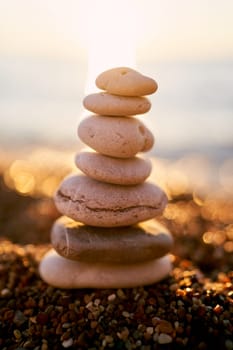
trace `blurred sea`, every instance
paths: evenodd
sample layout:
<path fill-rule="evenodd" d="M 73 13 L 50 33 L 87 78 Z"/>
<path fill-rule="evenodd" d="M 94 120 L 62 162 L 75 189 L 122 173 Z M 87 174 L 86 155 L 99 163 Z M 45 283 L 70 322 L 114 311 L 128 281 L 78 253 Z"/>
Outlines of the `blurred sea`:
<path fill-rule="evenodd" d="M 188 62 L 138 63 L 137 69 L 146 74 L 156 79 L 159 85 L 157 93 L 151 96 L 152 108 L 148 114 L 140 117 L 155 135 L 156 143 L 152 153 L 159 156 L 174 157 L 193 152 L 204 154 L 216 160 L 223 160 L 232 156 L 233 144 L 233 60 L 223 61 Z M 87 76 L 87 67 L 84 62 L 72 61 L 60 61 L 51 59 L 14 57 L 1 57 L 0 62 L 0 142 L 2 147 L 17 147 L 24 145 L 50 144 L 58 148 L 73 146 L 77 144 L 76 128 L 84 112 L 82 106 Z"/>

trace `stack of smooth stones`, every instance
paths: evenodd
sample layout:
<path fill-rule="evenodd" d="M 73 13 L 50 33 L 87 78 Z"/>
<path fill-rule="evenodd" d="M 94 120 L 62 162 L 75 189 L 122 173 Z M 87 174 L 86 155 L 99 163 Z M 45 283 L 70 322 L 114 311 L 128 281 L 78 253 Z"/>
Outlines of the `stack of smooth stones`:
<path fill-rule="evenodd" d="M 154 93 L 157 89 L 157 85 L 154 80 L 139 73 L 133 69 L 120 67 L 108 70 L 99 75 L 96 80 L 97 87 L 103 91 L 86 96 L 83 103 L 85 108 L 93 113 L 81 121 L 78 128 L 79 138 L 91 149 L 77 154 L 75 160 L 76 166 L 82 171 L 78 174 L 67 177 L 60 185 L 55 195 L 55 203 L 59 211 L 64 215 L 57 220 L 52 228 L 51 237 L 53 248 L 43 258 L 40 265 L 40 273 L 42 278 L 51 285 L 62 288 L 116 288 L 133 287 L 151 284 L 165 278 L 171 270 L 170 258 L 168 254 L 173 242 L 172 237 L 165 227 L 161 226 L 154 218 L 162 213 L 167 203 L 167 198 L 163 190 L 153 183 L 145 182 L 151 171 L 151 162 L 141 156 L 136 156 L 140 152 L 147 152 L 153 147 L 154 137 L 150 131 L 135 115 L 147 113 L 151 106 L 150 100 L 144 96 Z"/>

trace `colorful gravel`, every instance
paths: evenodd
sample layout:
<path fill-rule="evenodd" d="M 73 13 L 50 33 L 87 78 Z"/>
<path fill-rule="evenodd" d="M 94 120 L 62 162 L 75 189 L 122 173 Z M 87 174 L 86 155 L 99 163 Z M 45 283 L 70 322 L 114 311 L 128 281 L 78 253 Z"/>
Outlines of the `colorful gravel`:
<path fill-rule="evenodd" d="M 163 217 L 158 218 L 173 232 L 175 240 L 172 256 L 174 267 L 170 277 L 154 285 L 130 289 L 94 290 L 89 289 L 79 290 L 61 290 L 49 286 L 40 279 L 38 273 L 38 263 L 45 252 L 50 248 L 49 239 L 50 226 L 58 215 L 51 199 L 43 196 L 22 195 L 5 186 L 1 177 L 0 186 L 0 232 L 1 236 L 0 247 L 0 350 L 21 350 L 96 349 L 195 349 L 204 350 L 208 349 L 233 350 L 233 290 L 232 286 L 233 272 L 233 201 L 228 198 L 211 198 L 202 199 L 190 193 L 173 195 Z"/>

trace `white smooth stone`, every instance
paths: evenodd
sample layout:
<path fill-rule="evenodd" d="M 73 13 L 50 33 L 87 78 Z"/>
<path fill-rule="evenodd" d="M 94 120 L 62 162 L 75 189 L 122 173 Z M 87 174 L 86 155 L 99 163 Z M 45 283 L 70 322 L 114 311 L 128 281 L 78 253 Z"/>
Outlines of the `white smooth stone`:
<path fill-rule="evenodd" d="M 152 284 L 166 277 L 170 273 L 172 266 L 169 254 L 161 258 L 136 264 L 118 265 L 120 264 L 95 264 L 87 263 L 65 259 L 56 253 L 54 249 L 51 249 L 43 258 L 39 267 L 39 272 L 42 279 L 49 284 L 55 287 L 72 289 L 75 288 L 128 288 Z"/>

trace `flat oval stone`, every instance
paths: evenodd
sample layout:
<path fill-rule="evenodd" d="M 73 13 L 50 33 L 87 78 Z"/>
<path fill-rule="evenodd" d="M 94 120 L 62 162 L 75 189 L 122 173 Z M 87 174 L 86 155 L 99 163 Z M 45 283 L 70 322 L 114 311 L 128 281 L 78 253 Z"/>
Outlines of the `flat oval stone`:
<path fill-rule="evenodd" d="M 115 184 L 126 185 L 133 185 L 138 184 L 144 182 L 151 172 L 152 167 L 151 162 L 147 159 L 136 157 L 123 159 L 119 158 L 115 158 L 103 155 L 99 153 L 93 152 L 84 152 L 84 151 L 77 154 L 75 158 L 75 163 L 78 168 L 84 173 L 88 176 L 99 181 Z"/>
<path fill-rule="evenodd" d="M 151 219 L 162 213 L 167 203 L 167 199 L 166 195 L 162 189 L 152 183 L 146 182 L 138 185 L 128 186 L 115 185 L 97 181 L 84 175 L 75 175 L 65 178 L 58 189 L 55 194 L 55 203 L 59 211 L 64 215 L 91 226 L 110 227 L 114 227 L 132 225 L 142 221 Z"/>
<path fill-rule="evenodd" d="M 96 115 L 92 115 L 87 117 L 79 124 L 78 133 L 79 138 L 87 145 L 96 151 L 102 154 L 113 157 L 122 158 L 132 158 L 139 152 L 145 152 L 149 150 L 153 147 L 154 141 L 153 135 L 147 127 L 142 122 L 135 118 L 119 117 L 108 117 Z"/>
<path fill-rule="evenodd" d="M 140 224 L 126 227 L 106 228 L 89 226 L 73 220 L 67 217 L 63 216 L 54 223 L 51 233 L 51 242 L 54 248 L 59 254 L 68 259 L 96 263 L 101 263 L 128 264 L 142 262 L 155 259 L 163 256 L 169 252 L 172 246 L 173 241 L 172 237 L 166 228 L 153 219 Z"/>
<path fill-rule="evenodd" d="M 91 94 L 85 97 L 83 101 L 83 104 L 86 109 L 94 113 L 107 116 L 131 116 L 145 113 L 149 111 L 151 107 L 150 101 L 145 97 L 131 97 L 114 95 L 103 92 Z"/>
<path fill-rule="evenodd" d="M 141 96 L 148 95 L 153 93 L 157 90 L 158 86 L 155 80 L 142 74 L 135 70 L 127 67 L 118 67 L 105 71 L 98 76 L 96 80 L 96 86 L 101 89 L 106 91 L 112 94 L 126 96 Z"/>
<path fill-rule="evenodd" d="M 48 284 L 58 288 L 72 289 L 81 288 L 129 288 L 152 284 L 161 280 L 168 276 L 172 268 L 171 262 L 169 256 L 165 256 L 161 258 L 140 263 L 126 265 L 120 264 L 87 263 L 66 259 L 58 254 L 52 249 L 44 256 L 39 266 L 39 272 L 42 279 Z"/>

